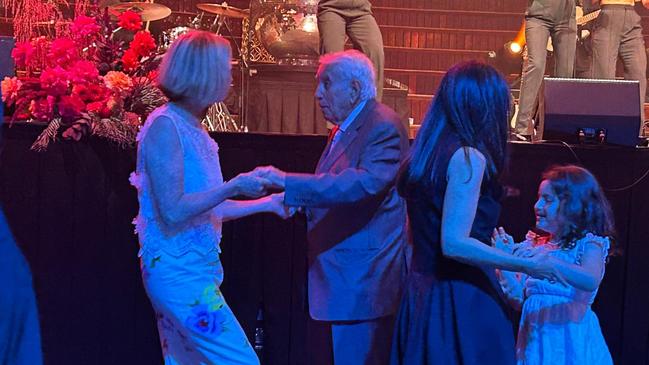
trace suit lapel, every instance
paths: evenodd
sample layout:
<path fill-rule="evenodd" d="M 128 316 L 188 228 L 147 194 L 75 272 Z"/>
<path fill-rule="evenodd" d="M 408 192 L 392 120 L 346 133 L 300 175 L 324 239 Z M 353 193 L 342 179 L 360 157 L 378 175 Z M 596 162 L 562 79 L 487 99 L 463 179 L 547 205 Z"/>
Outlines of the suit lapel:
<path fill-rule="evenodd" d="M 362 110 L 336 143 L 331 150 L 327 153 L 329 149 L 329 144 L 326 146 L 325 151 L 318 164 L 317 171 L 327 171 L 331 166 L 345 151 L 353 142 L 358 135 L 358 130 L 365 122 L 370 110 L 374 107 L 375 101 L 373 100 L 369 100 Z"/>

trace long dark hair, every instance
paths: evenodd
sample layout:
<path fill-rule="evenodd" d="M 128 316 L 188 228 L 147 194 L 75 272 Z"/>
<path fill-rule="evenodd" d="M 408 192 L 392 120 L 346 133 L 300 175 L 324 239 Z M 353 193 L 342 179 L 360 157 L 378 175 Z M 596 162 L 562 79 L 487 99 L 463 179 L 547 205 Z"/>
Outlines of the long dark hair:
<path fill-rule="evenodd" d="M 611 238 L 611 247 L 609 251 L 611 255 L 616 253 L 613 240 L 615 232 L 613 216 L 610 205 L 600 185 L 594 175 L 586 169 L 575 165 L 566 165 L 564 166 L 554 166 L 543 173 L 542 178 L 548 181 L 553 191 L 559 199 L 559 207 L 558 214 L 561 219 L 559 230 L 555 239 L 559 240 L 563 248 L 573 248 L 577 240 L 584 237 L 587 232 L 599 236 Z"/>
<path fill-rule="evenodd" d="M 448 71 L 442 80 L 411 149 L 402 167 L 398 183 L 398 188 L 401 195 L 407 196 L 409 191 L 422 187 L 427 188 L 433 183 L 436 157 L 439 151 L 447 147 L 441 136 L 447 132 L 456 136 L 464 147 L 472 147 L 481 152 L 487 160 L 486 169 L 487 179 L 497 179 L 505 166 L 508 129 L 508 117 L 510 105 L 510 90 L 504 78 L 492 67 L 476 61 L 458 63 Z M 464 149 L 468 161 L 468 150 Z"/>

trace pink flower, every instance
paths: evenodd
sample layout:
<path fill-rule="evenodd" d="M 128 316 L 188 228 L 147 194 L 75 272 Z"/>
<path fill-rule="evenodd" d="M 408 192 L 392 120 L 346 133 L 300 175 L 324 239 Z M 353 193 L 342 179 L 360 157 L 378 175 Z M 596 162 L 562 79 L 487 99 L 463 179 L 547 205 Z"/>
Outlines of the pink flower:
<path fill-rule="evenodd" d="M 79 59 L 79 50 L 76 45 L 72 40 L 68 38 L 63 37 L 54 40 L 51 44 L 50 49 L 48 56 L 53 64 L 65 67 L 68 66 L 75 61 Z"/>
<path fill-rule="evenodd" d="M 66 95 L 62 96 L 58 104 L 59 113 L 63 119 L 67 121 L 71 121 L 80 118 L 82 113 L 86 110 L 86 106 L 79 96 L 72 94 L 74 95 Z"/>
<path fill-rule="evenodd" d="M 40 80 L 41 88 L 45 91 L 50 95 L 56 96 L 66 94 L 69 89 L 69 77 L 68 73 L 64 69 L 57 65 L 56 67 L 43 70 L 40 76 Z"/>
<path fill-rule="evenodd" d="M 54 108 L 56 99 L 53 95 L 48 95 L 47 97 L 36 100 L 32 100 L 29 107 L 29 111 L 34 118 L 41 121 L 48 121 L 52 119 L 54 114 Z"/>
<path fill-rule="evenodd" d="M 155 41 L 151 35 L 148 31 L 140 31 L 135 34 L 133 39 L 130 44 L 130 49 L 132 49 L 137 55 L 142 57 L 149 56 L 156 47 Z"/>
<path fill-rule="evenodd" d="M 22 82 L 16 77 L 11 78 L 5 77 L 0 83 L 2 99 L 3 103 L 4 102 L 9 106 L 13 104 L 17 100 L 18 92 L 22 84 Z"/>
<path fill-rule="evenodd" d="M 142 21 L 141 17 L 138 13 L 128 10 L 119 15 L 118 26 L 124 29 L 131 31 L 136 31 L 142 28 Z"/>
<path fill-rule="evenodd" d="M 11 55 L 17 67 L 18 68 L 23 69 L 27 67 L 31 62 L 33 58 L 35 50 L 33 45 L 28 41 L 24 42 L 17 42 L 14 48 L 11 53 Z"/>
<path fill-rule="evenodd" d="M 98 70 L 96 66 L 93 62 L 81 60 L 75 62 L 71 68 L 70 75 L 72 81 L 77 83 L 92 82 L 96 82 L 99 78 L 99 74 Z"/>
<path fill-rule="evenodd" d="M 101 29 L 97 22 L 95 18 L 86 16 L 85 15 L 81 15 L 76 17 L 70 27 L 70 32 L 72 36 L 76 39 L 81 39 L 96 35 Z"/>

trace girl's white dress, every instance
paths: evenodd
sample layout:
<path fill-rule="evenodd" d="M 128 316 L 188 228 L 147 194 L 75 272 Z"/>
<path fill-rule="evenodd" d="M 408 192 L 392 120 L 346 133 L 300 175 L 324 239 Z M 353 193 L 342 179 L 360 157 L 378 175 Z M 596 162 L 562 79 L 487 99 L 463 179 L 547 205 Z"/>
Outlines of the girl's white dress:
<path fill-rule="evenodd" d="M 149 117 L 138 135 L 138 155 L 136 171 L 131 175 L 131 182 L 138 190 L 140 210 L 134 221 L 141 248 L 139 253 L 144 285 L 156 314 L 159 333 L 165 364 L 169 365 L 182 364 L 190 365 L 207 364 L 260 364 L 244 332 L 221 294 L 219 287 L 223 279 L 223 270 L 219 257 L 219 245 L 221 237 L 221 221 L 214 210 L 194 218 L 180 227 L 171 228 L 162 223 L 151 195 L 144 158 L 144 146 L 147 131 L 158 116 L 163 116 L 173 120 L 183 149 L 183 167 L 185 193 L 207 190 L 223 183 L 218 154 L 218 146 L 205 131 L 187 122 L 191 115 L 171 102 L 155 110 Z"/>
<path fill-rule="evenodd" d="M 535 279 L 524 274 L 516 273 L 517 280 L 507 282 L 501 279 L 501 285 L 508 299 L 515 304 L 522 305 L 522 312 L 516 346 L 516 356 L 518 364 L 532 365 L 543 364 L 551 365 L 574 364 L 594 365 L 613 364 L 611 356 L 602 334 L 598 319 L 591 307 L 598 290 L 590 292 L 581 290 L 557 282 Z M 562 249 L 548 242 L 541 245 L 534 245 L 533 234 L 528 234 L 528 239 L 519 245 L 518 250 L 534 248 L 550 251 L 550 255 L 570 263 L 580 264 L 585 248 L 589 245 L 595 245 L 601 249 L 601 259 L 605 262 L 610 246 L 609 239 L 588 233 L 585 237 L 577 241 L 573 249 Z M 600 276 L 604 276 L 604 268 Z"/>

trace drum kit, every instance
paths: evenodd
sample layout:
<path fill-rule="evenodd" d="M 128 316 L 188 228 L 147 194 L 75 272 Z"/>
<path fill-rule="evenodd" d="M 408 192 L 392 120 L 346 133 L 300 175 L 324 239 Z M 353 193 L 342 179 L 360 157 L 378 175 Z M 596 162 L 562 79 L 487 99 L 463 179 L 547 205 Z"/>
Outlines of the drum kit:
<path fill-rule="evenodd" d="M 194 30 L 203 30 L 210 31 L 216 34 L 228 37 L 236 48 L 239 59 L 232 63 L 238 64 L 241 74 L 241 87 L 238 104 L 240 121 L 245 121 L 243 102 L 246 93 L 243 86 L 244 74 L 248 66 L 241 52 L 241 47 L 236 41 L 230 25 L 230 20 L 242 20 L 249 17 L 249 10 L 236 8 L 225 3 L 220 4 L 208 3 L 195 4 L 199 13 L 184 13 L 184 15 L 196 15 L 184 24 L 172 24 L 173 26 L 161 32 L 158 44 L 158 52 L 162 54 L 167 51 L 173 42 L 182 35 Z M 149 28 L 149 22 L 166 19 L 173 13 L 170 8 L 162 4 L 150 2 L 125 2 L 107 6 L 109 14 L 117 16 L 128 10 L 138 13 Z M 209 131 L 232 131 L 239 132 L 246 131 L 246 126 L 237 122 L 230 113 L 225 103 L 220 102 L 210 107 L 203 123 Z M 215 18 L 210 22 L 205 22 L 204 18 L 210 16 Z"/>

